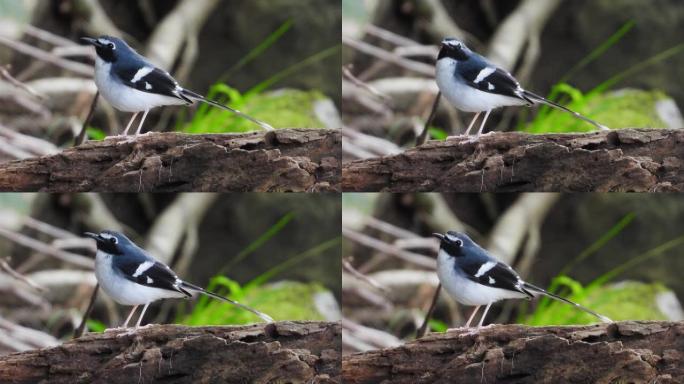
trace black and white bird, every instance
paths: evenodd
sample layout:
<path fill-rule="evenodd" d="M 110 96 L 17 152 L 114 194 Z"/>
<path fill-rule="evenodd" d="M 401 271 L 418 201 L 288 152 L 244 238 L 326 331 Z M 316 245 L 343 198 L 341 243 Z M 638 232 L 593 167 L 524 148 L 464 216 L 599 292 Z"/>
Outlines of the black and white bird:
<path fill-rule="evenodd" d="M 121 111 L 134 113 L 122 135 L 126 135 L 137 115 L 144 112 L 135 135 L 140 133 L 144 122 L 150 109 L 161 106 L 176 105 L 190 105 L 197 101 L 201 101 L 215 107 L 230 111 L 258 125 L 266 130 L 273 130 L 272 126 L 234 109 L 210 100 L 199 94 L 181 87 L 175 79 L 167 72 L 155 66 L 144 57 L 131 48 L 126 42 L 119 38 L 108 36 L 103 36 L 96 39 L 84 37 L 80 39 L 96 48 L 95 81 L 101 95 L 115 108 Z"/>
<path fill-rule="evenodd" d="M 193 293 L 201 293 L 213 298 L 227 302 L 253 313 L 267 322 L 274 322 L 271 317 L 261 312 L 242 304 L 182 280 L 166 265 L 157 260 L 122 234 L 114 231 L 105 230 L 98 234 L 86 232 L 85 235 L 94 239 L 97 243 L 97 250 L 95 264 L 95 274 L 99 284 L 106 294 L 119 304 L 134 306 L 123 326 L 125 329 L 139 305 L 144 305 L 142 312 L 136 324 L 136 328 L 140 326 L 143 317 L 150 303 L 160 299 L 173 298 L 191 298 Z"/>
<path fill-rule="evenodd" d="M 608 130 L 608 128 L 559 104 L 528 91 L 522 88 L 517 80 L 508 72 L 498 67 L 482 56 L 472 51 L 462 42 L 453 38 L 447 38 L 442 41 L 436 66 L 436 81 L 441 93 L 456 108 L 465 112 L 472 112 L 477 113 L 466 130 L 465 135 L 469 133 L 481 113 L 485 113 L 477 135 L 481 134 L 492 110 L 500 107 L 545 104 L 572 114 L 602 130 Z"/>
<path fill-rule="evenodd" d="M 491 305 L 499 300 L 520 298 L 531 299 L 539 295 L 544 295 L 556 300 L 569 304 L 596 317 L 605 323 L 613 321 L 585 307 L 526 282 L 508 265 L 498 260 L 464 234 L 450 231 L 445 234 L 434 233 L 434 236 L 441 240 L 437 260 L 437 274 L 442 285 L 452 298 L 463 305 L 476 306 L 465 327 L 469 327 L 476 313 L 482 305 L 487 305 L 478 326 L 480 328 Z"/>

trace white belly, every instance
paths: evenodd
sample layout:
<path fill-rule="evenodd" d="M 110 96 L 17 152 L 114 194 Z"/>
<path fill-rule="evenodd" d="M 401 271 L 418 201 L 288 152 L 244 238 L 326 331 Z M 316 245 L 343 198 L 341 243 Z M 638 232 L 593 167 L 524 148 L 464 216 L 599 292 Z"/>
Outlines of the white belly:
<path fill-rule="evenodd" d="M 169 105 L 181 105 L 188 104 L 184 101 L 174 97 L 166 96 L 145 92 L 126 86 L 121 83 L 111 80 L 109 72 L 112 64 L 104 62 L 99 56 L 96 60 L 95 81 L 101 96 L 116 109 L 125 112 L 139 112 L 151 109 L 155 107 Z"/>
<path fill-rule="evenodd" d="M 164 298 L 177 298 L 186 297 L 181 293 L 162 289 L 143 286 L 127 280 L 121 276 L 116 275 L 111 265 L 112 256 L 100 251 L 96 253 L 95 274 L 101 289 L 116 302 L 125 305 L 137 305 L 146 304 Z"/>
<path fill-rule="evenodd" d="M 484 286 L 471 281 L 462 276 L 458 276 L 454 269 L 454 259 L 446 254 L 444 251 L 440 251 L 437 260 L 437 273 L 442 286 L 449 294 L 453 299 L 462 304 L 471 306 L 486 305 L 502 299 L 513 298 L 527 298 L 526 294 L 501 289 Z"/>
<path fill-rule="evenodd" d="M 504 106 L 526 105 L 527 103 L 520 99 L 486 92 L 455 82 L 454 75 L 457 63 L 454 59 L 443 58 L 437 62 L 436 69 L 436 82 L 442 94 L 453 106 L 462 111 L 469 112 L 481 112 Z"/>

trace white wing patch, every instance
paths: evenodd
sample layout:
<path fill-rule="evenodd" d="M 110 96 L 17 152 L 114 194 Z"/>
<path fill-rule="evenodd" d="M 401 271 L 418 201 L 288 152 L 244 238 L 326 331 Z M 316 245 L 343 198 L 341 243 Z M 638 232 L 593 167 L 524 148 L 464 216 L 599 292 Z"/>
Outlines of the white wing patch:
<path fill-rule="evenodd" d="M 148 90 L 152 89 L 152 87 L 150 83 L 149 82 L 145 82 L 145 89 Z"/>
<path fill-rule="evenodd" d="M 497 262 L 490 261 L 485 263 L 480 267 L 475 275 L 478 278 L 482 276 L 494 267 L 497 263 Z"/>
<path fill-rule="evenodd" d="M 147 284 L 151 284 L 155 281 L 150 277 L 148 275 L 146 280 Z"/>
<path fill-rule="evenodd" d="M 489 82 L 487 83 L 488 87 L 488 90 L 494 90 L 495 88 L 493 84 Z"/>
<path fill-rule="evenodd" d="M 486 67 L 480 71 L 474 81 L 475 85 L 482 81 L 496 71 L 496 68 L 492 67 Z"/>
<path fill-rule="evenodd" d="M 489 281 L 488 279 L 489 284 L 493 285 L 494 283 L 495 285 L 496 281 L 493 277 L 489 276 Z"/>
<path fill-rule="evenodd" d="M 131 80 L 132 83 L 135 83 L 139 81 L 153 71 L 155 69 L 152 67 L 143 67 L 136 72 L 134 76 Z"/>
<path fill-rule="evenodd" d="M 156 263 L 153 261 L 146 261 L 139 265 L 138 267 L 132 276 L 136 278 L 140 276 L 146 271 L 154 265 Z"/>

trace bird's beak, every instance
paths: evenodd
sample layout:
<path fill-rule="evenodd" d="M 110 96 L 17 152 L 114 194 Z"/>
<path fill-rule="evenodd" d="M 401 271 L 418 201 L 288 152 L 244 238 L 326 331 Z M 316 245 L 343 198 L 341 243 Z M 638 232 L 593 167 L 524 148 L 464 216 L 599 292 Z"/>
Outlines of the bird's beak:
<path fill-rule="evenodd" d="M 432 236 L 433 236 L 439 239 L 439 240 L 443 240 L 444 239 L 444 235 L 439 233 L 433 233 Z"/>
<path fill-rule="evenodd" d="M 99 40 L 87 37 L 81 37 L 80 40 L 81 42 L 85 43 L 98 47 L 101 45 L 98 41 Z"/>
<path fill-rule="evenodd" d="M 100 234 L 97 234 L 89 232 L 85 232 L 84 235 L 88 237 L 92 238 L 99 242 L 101 239 L 99 235 Z"/>

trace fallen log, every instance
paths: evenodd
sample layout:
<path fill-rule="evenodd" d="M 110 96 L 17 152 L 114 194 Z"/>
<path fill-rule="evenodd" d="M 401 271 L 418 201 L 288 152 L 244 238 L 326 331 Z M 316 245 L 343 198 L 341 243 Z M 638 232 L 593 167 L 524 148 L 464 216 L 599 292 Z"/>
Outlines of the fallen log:
<path fill-rule="evenodd" d="M 559 326 L 533 327 L 517 325 L 494 325 L 486 327 L 477 332 L 463 329 L 430 335 L 399 347 L 343 356 L 342 379 L 347 384 L 376 383 L 536 383 L 684 383 L 684 322 L 628 321 L 616 323 L 585 326 Z"/>
<path fill-rule="evenodd" d="M 532 135 L 518 132 L 494 133 L 475 138 L 455 137 L 445 141 L 432 141 L 397 155 L 353 161 L 342 165 L 342 190 L 350 192 L 370 192 L 377 191 L 400 192 L 526 192 L 651 191 L 684 191 L 684 129 L 621 129 L 617 130 L 575 134 L 552 134 Z"/>
<path fill-rule="evenodd" d="M 136 137 L 112 137 L 102 141 L 90 141 L 80 146 L 68 149 L 58 154 L 0 164 L 0 191 L 89 192 L 176 192 L 289 191 L 298 192 L 339 191 L 341 148 L 341 134 L 339 130 L 316 129 L 280 129 L 269 132 L 257 132 L 242 134 L 207 134 L 193 135 L 177 133 L 152 133 Z"/>
<path fill-rule="evenodd" d="M 109 330 L 104 333 L 89 334 L 56 347 L 0 356 L 0 382 L 16 384 L 47 382 L 52 383 L 214 383 L 340 383 L 341 328 L 339 323 L 313 322 L 280 322 L 271 324 L 258 324 L 246 326 L 220 326 L 192 327 L 172 325 L 151 325 L 135 330 Z"/>

